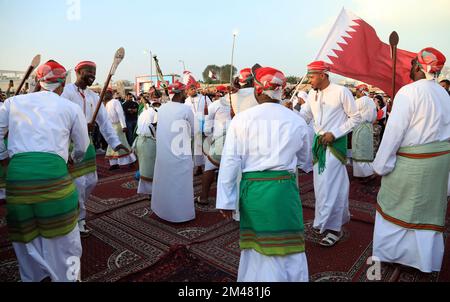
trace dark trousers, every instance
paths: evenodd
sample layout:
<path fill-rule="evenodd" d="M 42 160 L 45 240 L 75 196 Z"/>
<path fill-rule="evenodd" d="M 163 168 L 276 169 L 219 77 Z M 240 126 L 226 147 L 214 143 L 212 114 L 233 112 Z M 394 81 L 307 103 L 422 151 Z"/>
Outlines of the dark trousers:
<path fill-rule="evenodd" d="M 134 140 L 134 131 L 137 125 L 137 121 L 128 121 L 126 122 L 127 128 L 127 132 L 126 134 L 128 142 L 130 145 L 131 146 L 133 144 Z"/>
<path fill-rule="evenodd" d="M 95 127 L 93 133 L 92 132 L 93 143 L 96 149 L 101 149 L 106 150 L 108 146 L 108 145 L 104 138 L 103 137 L 97 124 L 95 124 Z"/>

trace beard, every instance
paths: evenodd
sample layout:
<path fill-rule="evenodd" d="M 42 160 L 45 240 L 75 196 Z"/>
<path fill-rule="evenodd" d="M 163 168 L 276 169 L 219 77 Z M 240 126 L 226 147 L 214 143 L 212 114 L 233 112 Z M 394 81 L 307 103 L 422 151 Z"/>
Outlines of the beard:
<path fill-rule="evenodd" d="M 88 87 L 92 86 L 96 78 L 94 77 L 96 76 L 87 75 L 83 77 L 83 81 Z"/>

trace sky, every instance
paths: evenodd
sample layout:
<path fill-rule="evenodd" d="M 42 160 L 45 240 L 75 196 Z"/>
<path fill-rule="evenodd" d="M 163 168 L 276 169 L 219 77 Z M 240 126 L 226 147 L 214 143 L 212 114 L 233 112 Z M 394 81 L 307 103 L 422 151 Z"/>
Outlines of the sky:
<path fill-rule="evenodd" d="M 120 47 L 124 47 L 126 52 L 125 58 L 117 70 L 114 80 L 126 79 L 134 82 L 136 76 L 150 73 L 150 55 L 143 50 L 150 50 L 158 56 L 163 74 L 181 73 L 183 69 L 182 60 L 188 69 L 199 79 L 206 66 L 211 64 L 220 65 L 231 64 L 233 33 L 237 31 L 234 64 L 239 69 L 252 66 L 256 63 L 277 68 L 287 75 L 303 76 L 307 64 L 314 59 L 343 7 L 353 12 L 375 28 L 381 40 L 387 42 L 390 33 L 395 29 L 400 37 L 399 48 L 416 52 L 425 47 L 432 46 L 440 50 L 450 59 L 450 40 L 449 36 L 450 0 L 323 0 L 317 1 L 295 0 L 274 0 L 224 1 L 202 0 L 180 1 L 126 0 L 0 0 L 0 25 L 3 35 L 0 51 L 0 70 L 25 70 L 36 54 L 42 54 L 42 63 L 52 58 L 71 70 L 81 60 L 91 60 L 97 63 L 97 80 L 103 82 L 110 68 L 115 51 Z"/>

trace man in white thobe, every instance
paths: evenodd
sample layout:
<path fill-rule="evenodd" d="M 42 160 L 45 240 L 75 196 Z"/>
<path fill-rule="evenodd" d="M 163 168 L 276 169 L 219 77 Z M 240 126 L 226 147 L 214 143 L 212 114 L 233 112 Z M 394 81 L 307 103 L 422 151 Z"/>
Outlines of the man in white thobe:
<path fill-rule="evenodd" d="M 258 105 L 258 103 L 255 97 L 254 88 L 254 78 L 253 73 L 251 68 L 245 68 L 240 71 L 238 79 L 238 85 L 235 86 L 240 87 L 236 93 L 231 94 L 232 116 L 236 115 Z M 236 211 L 233 216 L 234 220 L 238 221 L 240 220 L 239 207 L 239 203 L 236 206 Z M 237 182 L 239 187 L 242 173 L 238 173 L 238 178 Z M 239 188 L 237 191 L 237 202 L 239 202 Z M 229 102 L 230 99 L 230 95 L 228 93 L 226 97 Z"/>
<path fill-rule="evenodd" d="M 329 79 L 329 65 L 322 61 L 317 61 L 308 65 L 308 72 L 312 89 L 309 94 L 308 101 L 301 107 L 301 114 L 307 123 L 313 118 L 316 136 L 314 141 L 313 152 L 315 164 L 314 169 L 314 185 L 316 201 L 315 212 L 315 218 L 313 227 L 316 232 L 325 235 L 320 244 L 327 247 L 331 247 L 342 238 L 342 226 L 350 221 L 349 204 L 349 180 L 346 168 L 347 134 L 360 123 L 361 119 L 352 94 L 347 88 L 331 83 Z"/>
<path fill-rule="evenodd" d="M 228 130 L 219 172 L 216 206 L 226 218 L 231 219 L 232 211 L 236 209 L 238 184 L 237 177 L 242 170 L 243 175 L 241 185 L 247 188 L 240 197 L 241 216 L 240 227 L 240 241 L 241 255 L 237 282 L 305 282 L 309 280 L 307 260 L 304 247 L 304 237 L 301 203 L 295 175 L 298 162 L 311 161 L 306 126 L 299 116 L 280 104 L 282 89 L 286 83 L 286 79 L 282 72 L 269 67 L 261 67 L 255 70 L 257 98 L 261 104 L 237 115 L 232 121 Z M 272 242 L 277 242 L 276 248 Z"/>
<path fill-rule="evenodd" d="M 89 61 L 82 61 L 75 68 L 77 79 L 75 84 L 69 84 L 65 86 L 62 96 L 79 106 L 84 114 L 88 128 L 93 128 L 90 124 L 99 101 L 99 96 L 94 92 L 88 88 L 94 83 L 96 75 L 96 63 Z M 89 173 L 82 175 L 75 180 L 79 196 L 80 211 L 79 226 L 82 236 L 88 235 L 89 231 L 86 227 L 86 203 L 95 187 L 98 181 L 98 177 L 95 167 L 93 167 L 94 172 L 89 171 Z M 106 111 L 103 104 L 101 104 L 96 120 L 102 135 L 106 141 L 116 151 L 121 150 L 128 150 L 121 143 L 116 133 L 108 119 Z"/>
<path fill-rule="evenodd" d="M 178 223 L 190 221 L 195 219 L 195 212 L 193 182 L 193 165 L 191 145 L 191 139 L 194 133 L 194 115 L 189 106 L 183 104 L 186 97 L 185 92 L 186 86 L 178 81 L 169 87 L 173 95 L 172 101 L 164 104 L 158 109 L 158 126 L 156 138 L 156 145 L 157 149 L 153 183 L 153 192 L 151 202 L 151 209 L 158 217 L 169 222 Z"/>
<path fill-rule="evenodd" d="M 412 61 L 411 77 L 415 82 L 401 88 L 395 97 L 393 108 L 378 152 L 373 165 L 375 172 L 383 177 L 378 201 L 373 243 L 373 255 L 383 262 L 397 263 L 415 268 L 427 273 L 440 271 L 444 254 L 444 242 L 443 233 L 445 229 L 447 206 L 447 187 L 450 158 L 450 97 L 436 81 L 445 63 L 445 56 L 436 49 L 426 48 Z"/>
<path fill-rule="evenodd" d="M 194 165 L 197 169 L 196 174 L 197 175 L 201 174 L 202 167 L 205 163 L 203 153 L 203 136 L 205 121 L 208 114 L 208 106 L 210 106 L 212 102 L 207 96 L 197 93 L 197 89 L 198 87 L 197 83 L 192 82 L 187 84 L 187 97 L 185 101 L 185 105 L 189 106 L 194 115 L 195 125 L 194 131 L 195 131 L 193 151 L 194 153 Z"/>
<path fill-rule="evenodd" d="M 254 80 L 251 68 L 245 68 L 240 71 L 239 79 L 239 83 L 240 89 L 235 93 L 231 95 L 231 102 L 234 114 L 236 115 L 246 110 L 258 105 L 258 103 L 254 95 Z"/>
<path fill-rule="evenodd" d="M 126 147 L 129 151 L 126 152 L 121 150 L 118 152 L 113 151 L 111 146 L 108 146 L 106 157 L 109 161 L 111 167 L 110 170 L 118 169 L 120 166 L 131 165 L 136 161 L 136 157 L 131 151 L 126 135 L 127 131 L 127 126 L 123 109 L 121 103 L 116 99 L 112 99 L 112 90 L 108 90 L 105 95 L 105 100 L 106 104 L 105 107 L 107 114 L 108 118 L 116 132 L 117 136 L 121 142 L 122 145 Z"/>
<path fill-rule="evenodd" d="M 356 94 L 357 98 L 356 103 L 358 111 L 361 115 L 362 123 L 354 129 L 352 139 L 352 151 L 353 173 L 354 177 L 361 178 L 366 178 L 366 180 L 370 180 L 370 178 L 374 173 L 372 165 L 374 155 L 373 146 L 373 124 L 377 118 L 377 110 L 374 101 L 368 97 L 369 89 L 367 85 L 361 84 L 356 87 Z"/>
<path fill-rule="evenodd" d="M 209 106 L 205 126 L 205 134 L 210 143 L 210 149 L 203 152 L 210 152 L 205 154 L 205 170 L 202 179 L 202 192 L 200 197 L 196 198 L 196 202 L 200 204 L 209 204 L 209 192 L 215 177 L 215 173 L 218 169 L 220 164 L 220 151 L 222 150 L 226 135 L 226 131 L 231 119 L 230 104 L 224 96 L 227 90 L 225 86 L 218 86 L 213 103 Z"/>
<path fill-rule="evenodd" d="M 26 201 L 22 204 L 17 201 L 13 203 L 13 198 L 18 198 L 21 189 L 14 188 L 15 182 L 9 185 L 6 197 L 8 214 L 7 219 L 9 232 L 18 261 L 20 274 L 22 282 L 40 282 L 48 278 L 54 282 L 64 282 L 81 280 L 79 267 L 82 249 L 77 221 L 78 207 L 76 192 L 67 170 L 69 144 L 72 139 L 74 144 L 73 161 L 81 161 L 90 142 L 84 117 L 79 107 L 61 97 L 66 77 L 66 69 L 55 61 L 49 61 L 39 67 L 36 73 L 40 84 L 39 92 L 9 98 L 0 109 L 0 158 L 1 162 L 10 158 L 10 173 L 15 162 L 28 156 L 30 157 L 22 167 L 26 169 L 31 169 L 30 174 L 20 175 L 25 182 L 34 181 L 25 190 Z M 46 176 L 53 173 L 53 177 L 62 175 L 47 167 L 52 167 L 52 161 L 61 162 L 60 168 L 66 172 L 67 178 L 58 185 L 52 184 L 53 178 L 47 180 Z M 64 190 L 73 190 L 75 196 L 60 192 L 54 196 L 48 191 L 50 182 L 53 191 Z M 3 139 L 9 129 L 8 149 L 4 144 Z M 56 158 L 42 163 L 42 156 Z M 16 194 L 8 196 L 8 190 L 14 190 Z M 32 201 L 41 194 L 41 199 Z M 69 204 L 72 211 L 66 211 Z M 33 156 L 39 157 L 35 162 Z M 37 189 L 41 185 L 44 189 Z"/>
<path fill-rule="evenodd" d="M 140 175 L 137 193 L 140 194 L 145 194 L 152 195 L 154 168 L 156 157 L 156 130 L 155 126 L 157 121 L 157 113 L 154 108 L 145 102 L 143 112 L 139 115 L 137 123 L 137 132 L 136 130 L 137 137 L 133 145 L 133 147 L 139 159 L 139 169 Z"/>

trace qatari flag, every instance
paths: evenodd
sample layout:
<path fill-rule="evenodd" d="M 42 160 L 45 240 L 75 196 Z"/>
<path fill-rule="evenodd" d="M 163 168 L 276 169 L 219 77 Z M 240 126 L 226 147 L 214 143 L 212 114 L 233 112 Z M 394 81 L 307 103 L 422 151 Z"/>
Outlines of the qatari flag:
<path fill-rule="evenodd" d="M 184 71 L 182 81 L 183 84 L 187 86 L 199 86 L 198 83 L 193 75 L 190 71 Z"/>
<path fill-rule="evenodd" d="M 382 42 L 373 27 L 351 12 L 347 10 L 343 9 L 320 51 L 317 60 L 325 61 L 331 65 L 331 72 L 363 82 L 377 87 L 390 95 L 392 92 L 392 64 L 391 49 L 390 45 Z M 411 83 L 409 76 L 411 67 L 411 60 L 416 57 L 416 53 L 398 49 L 397 54 L 397 61 L 396 92 L 405 85 Z"/>

